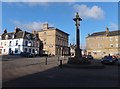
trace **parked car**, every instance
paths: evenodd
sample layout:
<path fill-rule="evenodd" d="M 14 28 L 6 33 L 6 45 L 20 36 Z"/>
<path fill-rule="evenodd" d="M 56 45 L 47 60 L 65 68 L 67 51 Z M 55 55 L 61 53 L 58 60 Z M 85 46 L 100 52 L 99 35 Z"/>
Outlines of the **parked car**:
<path fill-rule="evenodd" d="M 115 64 L 115 60 L 111 57 L 113 56 L 104 56 L 104 57 L 101 61 L 102 64 Z"/>
<path fill-rule="evenodd" d="M 34 57 L 35 55 L 29 52 L 21 52 L 21 56 L 26 57 Z"/>
<path fill-rule="evenodd" d="M 91 55 L 86 55 L 86 59 L 91 60 L 93 60 L 93 56 Z"/>
<path fill-rule="evenodd" d="M 82 55 L 83 58 L 86 58 L 87 55 Z"/>
<path fill-rule="evenodd" d="M 118 61 L 118 60 L 117 56 L 114 56 L 113 54 L 112 58 L 116 61 Z"/>

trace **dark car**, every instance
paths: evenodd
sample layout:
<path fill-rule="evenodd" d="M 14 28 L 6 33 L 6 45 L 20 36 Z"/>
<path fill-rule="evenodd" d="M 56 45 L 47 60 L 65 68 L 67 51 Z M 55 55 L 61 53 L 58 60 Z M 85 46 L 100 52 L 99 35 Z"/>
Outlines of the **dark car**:
<path fill-rule="evenodd" d="M 21 56 L 26 57 L 34 57 L 35 55 L 29 52 L 21 52 Z"/>
<path fill-rule="evenodd" d="M 118 60 L 117 56 L 114 56 L 113 54 L 112 58 L 116 61 L 118 61 Z"/>
<path fill-rule="evenodd" d="M 88 55 L 87 54 L 86 59 L 91 60 L 93 60 L 93 56 L 92 55 Z"/>
<path fill-rule="evenodd" d="M 115 61 L 112 56 L 104 56 L 104 57 L 101 61 L 102 64 L 115 64 Z"/>

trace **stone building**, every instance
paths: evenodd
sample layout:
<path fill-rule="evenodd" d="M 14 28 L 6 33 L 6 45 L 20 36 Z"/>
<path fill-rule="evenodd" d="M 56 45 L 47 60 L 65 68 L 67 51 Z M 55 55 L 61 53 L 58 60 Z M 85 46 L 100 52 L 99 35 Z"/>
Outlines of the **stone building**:
<path fill-rule="evenodd" d="M 43 42 L 43 53 L 50 55 L 59 55 L 63 56 L 64 55 L 68 55 L 69 53 L 68 42 L 68 38 L 69 34 L 64 32 L 61 30 L 57 28 L 53 27 L 49 27 L 48 24 L 43 24 L 43 29 L 40 31 L 38 31 L 38 35 L 40 40 Z"/>
<path fill-rule="evenodd" d="M 120 30 L 113 31 L 109 31 L 108 27 L 107 29 L 106 27 L 106 31 L 101 32 L 97 32 L 90 35 L 89 33 L 88 36 L 86 38 L 86 42 L 87 54 L 91 54 L 94 58 L 101 58 L 106 55 L 110 54 L 111 55 L 120 55 L 120 40 L 119 42 L 120 36 Z"/>

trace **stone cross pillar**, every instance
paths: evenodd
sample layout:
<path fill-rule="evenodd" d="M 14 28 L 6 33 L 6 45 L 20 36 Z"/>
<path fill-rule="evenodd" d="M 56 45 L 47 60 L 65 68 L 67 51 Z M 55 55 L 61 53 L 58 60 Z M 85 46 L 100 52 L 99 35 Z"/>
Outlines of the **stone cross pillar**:
<path fill-rule="evenodd" d="M 82 20 L 79 16 L 78 11 L 76 14 L 76 18 L 73 18 L 73 19 L 76 23 L 76 43 L 75 56 L 77 59 L 81 59 L 82 61 L 82 56 L 80 46 L 80 36 L 78 35 L 80 35 L 79 31 L 80 21 L 82 21 Z"/>

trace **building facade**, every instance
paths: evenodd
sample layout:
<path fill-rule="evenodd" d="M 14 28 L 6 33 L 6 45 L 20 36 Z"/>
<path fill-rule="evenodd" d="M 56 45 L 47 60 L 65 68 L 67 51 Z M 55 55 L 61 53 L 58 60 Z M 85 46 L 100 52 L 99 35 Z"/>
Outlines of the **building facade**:
<path fill-rule="evenodd" d="M 43 50 L 45 54 L 52 55 L 68 55 L 69 53 L 68 42 L 68 38 L 69 34 L 62 31 L 57 28 L 52 27 L 48 27 L 48 24 L 44 24 L 43 27 L 44 28 L 40 31 L 38 31 L 38 34 L 39 38 L 43 43 Z"/>
<path fill-rule="evenodd" d="M 86 42 L 87 54 L 91 54 L 94 58 L 101 58 L 105 56 L 106 55 L 110 55 L 108 54 L 113 55 L 120 55 L 120 40 L 119 42 L 120 36 L 120 30 L 113 31 L 109 31 L 108 27 L 107 29 L 106 27 L 106 31 L 101 32 L 97 32 L 90 35 L 89 33 L 88 36 L 86 38 Z"/>
<path fill-rule="evenodd" d="M 5 28 L 4 32 L 0 37 L 0 54 L 4 55 L 15 54 L 20 54 L 22 52 L 29 52 L 39 54 L 40 44 L 40 39 L 39 41 L 38 36 L 37 34 L 33 34 L 25 31 L 23 31 L 19 28 L 15 28 L 15 31 L 10 33 L 7 33 L 7 31 Z"/>

